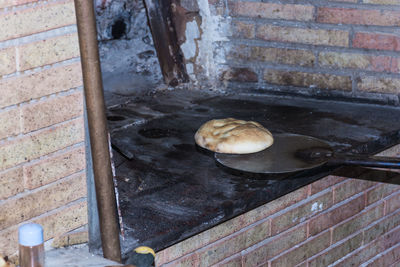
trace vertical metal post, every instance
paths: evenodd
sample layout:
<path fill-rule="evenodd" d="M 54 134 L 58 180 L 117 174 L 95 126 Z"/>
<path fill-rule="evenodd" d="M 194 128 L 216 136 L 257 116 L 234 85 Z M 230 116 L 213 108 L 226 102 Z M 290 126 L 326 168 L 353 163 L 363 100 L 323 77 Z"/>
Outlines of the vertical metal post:
<path fill-rule="evenodd" d="M 97 205 L 98 205 L 101 236 L 103 253 L 104 257 L 121 263 L 121 253 L 119 235 L 119 228 L 117 218 L 116 203 L 108 142 L 108 133 L 101 73 L 98 46 L 93 0 L 75 0 L 75 5 L 78 29 L 82 68 L 87 111 L 88 122 L 91 146 Z"/>

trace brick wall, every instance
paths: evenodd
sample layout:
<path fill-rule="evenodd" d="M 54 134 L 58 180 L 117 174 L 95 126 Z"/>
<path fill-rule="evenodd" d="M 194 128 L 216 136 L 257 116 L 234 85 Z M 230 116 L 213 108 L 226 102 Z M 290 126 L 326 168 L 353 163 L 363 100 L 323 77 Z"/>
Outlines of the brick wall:
<path fill-rule="evenodd" d="M 262 206 L 228 221 L 157 253 L 156 266 L 258 266 L 280 267 L 299 266 L 387 266 L 393 263 L 400 264 L 400 185 L 379 183 L 370 180 L 380 178 L 399 180 L 399 173 L 385 174 L 376 170 L 357 173 L 359 179 L 348 178 L 340 176 L 329 176 Z M 387 156 L 400 155 L 400 145 L 383 153 Z"/>
<path fill-rule="evenodd" d="M 400 25 L 400 2 L 395 0 L 352 0 L 320 1 L 228 0 L 209 0 L 210 8 L 217 21 L 230 21 L 232 32 L 226 33 L 228 40 L 215 40 L 214 58 L 221 57 L 220 46 L 224 47 L 226 60 L 219 72 L 219 78 L 233 88 L 242 88 L 263 89 L 303 94 L 335 96 L 348 98 L 373 99 L 399 105 L 400 83 L 400 35 L 398 29 Z M 215 25 L 219 32 L 224 30 Z"/>
<path fill-rule="evenodd" d="M 84 132 L 82 79 L 73 0 L 54 0 L 50 1 L 28 0 L 0 0 L 0 125 L 0 196 L 0 254 L 12 256 L 17 250 L 18 246 L 17 230 L 20 225 L 29 221 L 37 222 L 43 225 L 46 240 L 59 237 L 64 239 L 63 234 L 87 224 Z"/>

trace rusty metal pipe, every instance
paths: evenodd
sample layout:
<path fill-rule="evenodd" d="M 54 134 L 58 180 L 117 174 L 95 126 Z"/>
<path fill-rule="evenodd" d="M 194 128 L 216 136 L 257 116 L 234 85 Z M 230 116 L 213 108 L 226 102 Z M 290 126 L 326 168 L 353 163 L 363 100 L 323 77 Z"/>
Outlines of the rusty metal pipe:
<path fill-rule="evenodd" d="M 84 87 L 86 101 L 88 122 L 91 145 L 92 157 L 96 196 L 99 213 L 100 228 L 103 253 L 104 257 L 121 263 L 121 253 L 119 235 L 119 228 L 117 220 L 116 202 L 115 195 L 108 142 L 108 134 L 101 72 L 98 47 L 94 8 L 92 0 L 75 0 L 75 6 L 78 29 Z"/>

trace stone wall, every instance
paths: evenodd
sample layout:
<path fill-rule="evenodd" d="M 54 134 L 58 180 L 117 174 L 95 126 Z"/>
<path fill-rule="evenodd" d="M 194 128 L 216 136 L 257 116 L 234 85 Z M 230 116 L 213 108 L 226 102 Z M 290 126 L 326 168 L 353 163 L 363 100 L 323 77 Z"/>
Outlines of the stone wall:
<path fill-rule="evenodd" d="M 257 92 L 273 92 L 312 96 L 336 97 L 344 99 L 372 100 L 378 102 L 399 105 L 400 59 L 398 54 L 400 37 L 397 30 L 399 25 L 400 6 L 398 1 L 358 0 L 318 1 L 282 1 L 278 3 L 272 0 L 261 1 L 229 0 L 171 0 L 172 21 L 175 26 L 179 43 L 184 56 L 187 71 L 192 81 L 187 87 L 214 89 L 223 91 L 250 90 Z M 103 69 L 109 73 L 115 70 L 129 72 L 139 80 L 144 77 L 162 84 L 162 79 L 147 23 L 143 2 L 139 0 L 96 0 L 100 46 Z"/>
<path fill-rule="evenodd" d="M 72 230 L 81 228 L 87 224 L 86 184 L 82 79 L 77 32 L 73 0 L 40 1 L 36 0 L 1 0 L 0 5 L 0 110 L 0 209 L 0 254 L 11 256 L 17 252 L 18 246 L 17 228 L 25 222 L 36 222 L 43 225 L 46 240 L 60 237 Z M 87 232 L 83 231 L 83 236 L 87 236 Z"/>
<path fill-rule="evenodd" d="M 237 217 L 161 251 L 156 254 L 156 266 L 191 266 L 221 266 L 240 267 L 267 266 L 271 267 L 294 266 L 377 266 L 399 266 L 400 259 L 400 185 L 374 182 L 374 179 L 391 179 L 396 182 L 400 177 L 398 172 L 391 174 L 366 170 L 348 176 L 329 176 Z M 381 155 L 392 156 L 400 156 L 400 145 L 386 151 Z"/>
<path fill-rule="evenodd" d="M 197 0 L 199 18 L 186 24 L 186 41 L 181 46 L 187 61 L 188 71 L 194 70 L 191 74 L 194 81 L 211 80 L 215 88 L 225 88 L 229 91 L 240 89 L 250 89 L 257 92 L 270 91 L 307 95 L 332 96 L 347 98 L 370 99 L 399 105 L 400 81 L 399 48 L 400 36 L 398 31 L 400 12 L 400 5 L 399 1 L 361 0 L 311 1 L 286 1 L 258 0 L 254 1 L 236 0 Z"/>

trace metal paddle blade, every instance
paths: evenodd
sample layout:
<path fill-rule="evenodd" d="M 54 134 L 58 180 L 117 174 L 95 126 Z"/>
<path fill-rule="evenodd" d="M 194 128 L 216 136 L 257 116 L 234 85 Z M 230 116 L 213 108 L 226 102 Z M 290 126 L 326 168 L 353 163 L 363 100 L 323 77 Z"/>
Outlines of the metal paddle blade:
<path fill-rule="evenodd" d="M 302 135 L 292 134 L 276 134 L 274 137 L 274 142 L 272 146 L 260 152 L 248 154 L 227 154 L 215 153 L 215 160 L 224 166 L 232 169 L 251 173 L 266 174 L 273 174 L 294 172 L 308 169 L 320 166 L 327 162 L 326 157 L 322 156 L 307 157 L 299 156 L 304 151 L 322 150 L 331 152 L 332 150 L 330 146 L 325 142 L 316 138 Z"/>

